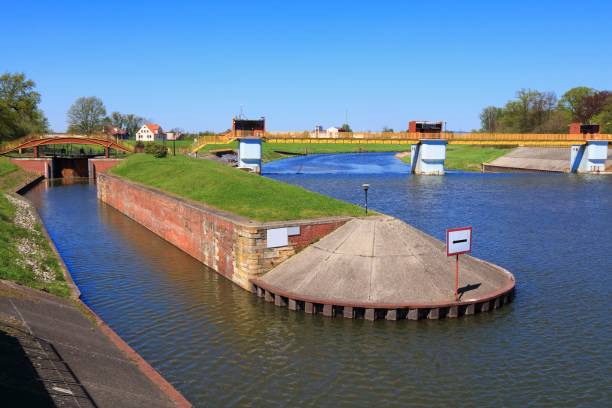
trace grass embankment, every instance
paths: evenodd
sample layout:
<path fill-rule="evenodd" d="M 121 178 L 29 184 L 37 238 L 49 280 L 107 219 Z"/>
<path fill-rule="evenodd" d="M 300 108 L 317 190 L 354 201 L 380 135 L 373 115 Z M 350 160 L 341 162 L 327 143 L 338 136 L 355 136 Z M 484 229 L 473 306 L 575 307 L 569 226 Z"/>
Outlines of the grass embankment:
<path fill-rule="evenodd" d="M 445 167 L 448 170 L 475 171 L 481 171 L 481 163 L 489 162 L 509 152 L 513 148 L 501 147 L 497 147 L 470 145 L 447 145 Z M 400 159 L 409 164 L 411 160 L 410 154 Z"/>
<path fill-rule="evenodd" d="M 22 201 L 6 194 L 34 177 L 12 163 L 4 157 L 0 157 L 0 279 L 6 279 L 30 287 L 46 291 L 59 296 L 68 297 L 70 293 L 69 287 L 65 281 L 59 261 L 42 231 L 41 226 L 37 221 L 32 208 Z"/>
<path fill-rule="evenodd" d="M 334 216 L 363 216 L 363 208 L 297 187 L 236 169 L 210 160 L 195 159 L 179 155 L 156 159 L 150 155 L 136 154 L 129 157 L 117 166 L 110 170 L 112 174 L 183 197 L 204 203 L 213 207 L 255 220 L 264 221 L 275 221 Z"/>
<path fill-rule="evenodd" d="M 288 143 L 284 144 L 270 143 L 262 143 L 262 156 L 264 163 L 301 154 L 343 153 L 364 152 L 401 152 L 410 151 L 411 145 L 401 144 L 366 144 L 320 143 Z M 450 170 L 481 171 L 481 163 L 489 162 L 509 152 L 512 148 L 471 145 L 447 145 L 447 154 L 445 168 Z M 237 141 L 229 144 L 212 144 L 203 147 L 199 152 L 204 153 L 219 149 L 237 149 Z M 410 155 L 401 158 L 405 162 L 410 164 Z"/>
<path fill-rule="evenodd" d="M 262 157 L 264 162 L 268 162 L 301 154 L 320 154 L 343 153 L 366 152 L 398 152 L 410 150 L 410 145 L 402 144 L 361 144 L 323 143 L 262 143 Z M 199 152 L 202 153 L 207 153 L 213 150 L 228 148 L 237 149 L 237 142 L 233 142 L 229 144 L 212 144 L 204 146 Z"/>

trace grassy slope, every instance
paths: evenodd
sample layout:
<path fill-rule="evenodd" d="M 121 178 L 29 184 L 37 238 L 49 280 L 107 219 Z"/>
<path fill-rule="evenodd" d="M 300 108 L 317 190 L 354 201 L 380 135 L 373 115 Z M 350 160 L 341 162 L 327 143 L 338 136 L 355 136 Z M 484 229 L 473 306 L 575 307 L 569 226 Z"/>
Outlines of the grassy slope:
<path fill-rule="evenodd" d="M 292 156 L 276 152 L 278 151 L 290 153 L 308 154 L 329 153 L 346 153 L 362 151 L 375 152 L 398 152 L 410 150 L 410 145 L 378 144 L 363 145 L 355 144 L 295 144 L 291 143 L 285 144 L 275 144 L 263 143 L 263 161 L 267 162 Z M 481 167 L 481 163 L 491 161 L 505 154 L 511 150 L 510 148 L 504 148 L 470 145 L 447 145 L 447 158 L 445 167 L 450 170 L 480 171 Z M 201 149 L 199 153 L 205 153 L 213 150 L 227 148 L 237 149 L 237 142 L 229 144 L 208 145 Z M 410 156 L 406 156 L 402 160 L 408 163 L 410 162 Z"/>
<path fill-rule="evenodd" d="M 410 150 L 410 145 L 390 144 L 356 144 L 298 143 L 262 143 L 262 154 L 264 162 L 267 162 L 279 159 L 294 156 L 290 154 L 277 153 L 282 152 L 298 154 L 342 153 L 361 152 L 397 152 Z M 237 149 L 237 142 L 233 142 L 229 144 L 212 144 L 204 147 L 198 152 L 203 153 L 218 149 L 228 148 Z"/>
<path fill-rule="evenodd" d="M 482 163 L 491 161 L 509 152 L 513 148 L 501 148 L 484 146 L 466 145 L 448 145 L 445 166 L 446 169 L 451 170 L 474 171 L 481 171 L 481 163 Z M 402 158 L 403 162 L 410 163 L 411 157 L 409 155 Z"/>
<path fill-rule="evenodd" d="M 204 203 L 217 208 L 252 219 L 262 221 L 289 220 L 343 215 L 354 216 L 363 215 L 363 210 L 359 207 L 319 194 L 308 191 L 302 188 L 238 170 L 210 160 L 194 159 L 178 155 L 157 159 L 149 155 L 137 154 L 131 156 L 122 163 L 111 170 L 113 174 L 180 196 Z"/>
<path fill-rule="evenodd" d="M 6 198 L 4 193 L 12 190 L 32 178 L 32 175 L 25 172 L 5 158 L 0 156 L 0 278 L 13 281 L 23 285 L 39 289 L 61 296 L 68 297 L 70 292 L 64 278 L 60 263 L 43 233 L 40 225 L 36 225 L 36 230 L 32 231 L 18 226 L 13 222 L 16 210 L 13 204 Z M 40 264 L 55 272 L 55 282 L 44 282 L 37 279 L 31 268 L 23 264 L 24 257 L 17 249 L 17 242 L 22 239 L 27 239 L 34 243 L 41 251 L 37 256 Z"/>

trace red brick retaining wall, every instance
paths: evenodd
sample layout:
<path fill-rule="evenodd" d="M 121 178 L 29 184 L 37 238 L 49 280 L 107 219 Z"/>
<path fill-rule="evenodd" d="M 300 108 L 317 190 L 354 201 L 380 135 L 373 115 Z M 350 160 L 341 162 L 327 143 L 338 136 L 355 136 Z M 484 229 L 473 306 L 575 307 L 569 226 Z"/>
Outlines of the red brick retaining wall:
<path fill-rule="evenodd" d="M 44 177 L 48 178 L 52 177 L 53 172 L 52 169 L 52 158 L 11 158 L 10 161 L 17 165 L 26 171 L 37 174 Z"/>
<path fill-rule="evenodd" d="M 331 232 L 348 221 L 350 217 L 344 217 L 263 223 L 256 222 L 184 199 L 107 174 L 97 174 L 98 198 L 144 226 L 153 232 L 247 290 L 253 290 L 250 279 L 259 277 L 306 246 Z M 301 227 L 298 235 L 288 237 L 289 245 L 275 248 L 268 248 L 267 237 L 268 228 Z"/>
<path fill-rule="evenodd" d="M 92 158 L 88 160 L 89 172 L 89 178 L 96 178 L 97 174 L 107 172 L 111 168 L 119 164 L 123 159 L 99 158 Z"/>

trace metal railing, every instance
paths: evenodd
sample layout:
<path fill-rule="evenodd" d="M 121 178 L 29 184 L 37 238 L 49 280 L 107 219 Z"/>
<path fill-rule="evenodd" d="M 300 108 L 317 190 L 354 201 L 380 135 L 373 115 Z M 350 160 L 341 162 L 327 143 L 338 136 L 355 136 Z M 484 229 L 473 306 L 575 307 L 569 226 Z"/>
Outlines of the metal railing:
<path fill-rule="evenodd" d="M 132 146 L 124 143 L 116 137 L 103 134 L 82 135 L 76 134 L 65 134 L 57 133 L 55 134 L 34 134 L 25 136 L 21 138 L 6 142 L 0 143 L 0 153 L 4 153 L 15 150 L 28 143 L 38 140 L 62 139 L 65 138 L 89 140 L 94 140 L 110 144 L 114 144 L 123 148 L 126 150 L 132 150 Z"/>

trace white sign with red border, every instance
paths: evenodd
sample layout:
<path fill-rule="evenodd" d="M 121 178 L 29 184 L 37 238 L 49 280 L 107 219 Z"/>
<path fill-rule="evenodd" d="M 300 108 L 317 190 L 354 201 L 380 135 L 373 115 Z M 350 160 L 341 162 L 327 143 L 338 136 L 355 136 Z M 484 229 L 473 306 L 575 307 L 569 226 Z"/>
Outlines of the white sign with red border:
<path fill-rule="evenodd" d="M 447 256 L 456 255 L 467 253 L 471 252 L 472 246 L 472 226 L 467 227 L 447 229 L 446 234 L 446 240 Z"/>

